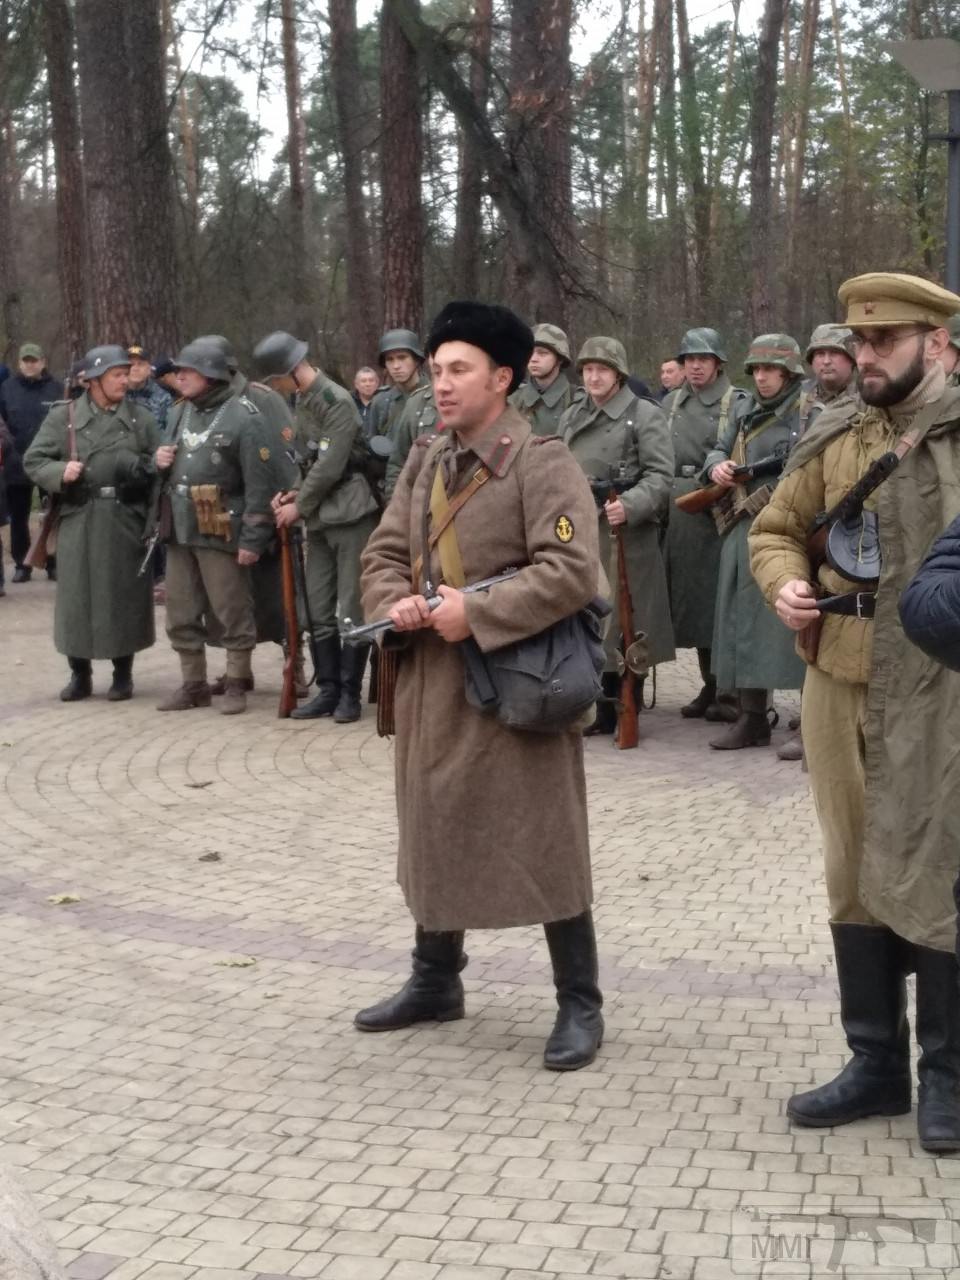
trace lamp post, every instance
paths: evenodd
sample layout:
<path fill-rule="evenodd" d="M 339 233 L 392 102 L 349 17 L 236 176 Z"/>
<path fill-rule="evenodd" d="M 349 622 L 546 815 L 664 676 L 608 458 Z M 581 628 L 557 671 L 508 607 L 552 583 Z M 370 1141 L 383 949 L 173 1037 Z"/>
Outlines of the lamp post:
<path fill-rule="evenodd" d="M 929 134 L 930 140 L 947 142 L 948 148 L 948 169 L 946 243 L 946 287 L 955 293 L 960 291 L 960 42 L 945 38 L 884 42 L 887 49 L 898 63 L 927 91 L 947 93 L 948 103 L 948 131 L 944 134 Z"/>

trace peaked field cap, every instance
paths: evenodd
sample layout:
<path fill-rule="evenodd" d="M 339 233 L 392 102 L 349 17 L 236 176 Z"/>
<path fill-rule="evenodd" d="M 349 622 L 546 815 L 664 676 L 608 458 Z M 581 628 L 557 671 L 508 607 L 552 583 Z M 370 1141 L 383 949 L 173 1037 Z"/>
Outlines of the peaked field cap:
<path fill-rule="evenodd" d="M 427 353 L 432 357 L 443 343 L 459 341 L 475 346 L 482 350 L 500 367 L 508 367 L 514 372 L 508 393 L 515 391 L 526 375 L 526 370 L 534 345 L 533 333 L 529 326 L 510 309 L 501 305 L 467 301 L 452 301 L 445 306 L 434 319 L 426 344 Z"/>
<path fill-rule="evenodd" d="M 947 327 L 951 317 L 960 311 L 960 297 L 932 282 L 910 274 L 877 272 L 860 275 L 842 283 L 838 292 L 839 300 L 846 309 L 846 325 L 853 327 L 872 327 L 917 324 Z"/>

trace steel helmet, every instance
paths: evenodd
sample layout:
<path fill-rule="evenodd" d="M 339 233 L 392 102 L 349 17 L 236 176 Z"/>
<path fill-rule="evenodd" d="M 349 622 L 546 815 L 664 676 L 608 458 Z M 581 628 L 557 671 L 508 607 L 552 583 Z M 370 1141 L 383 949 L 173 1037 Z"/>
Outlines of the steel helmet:
<path fill-rule="evenodd" d="M 817 326 L 811 335 L 805 354 L 805 360 L 809 364 L 814 353 L 818 350 L 831 350 L 838 351 L 846 355 L 849 359 L 855 360 L 852 331 L 848 328 L 837 324 L 828 323 Z"/>
<path fill-rule="evenodd" d="M 386 331 L 380 339 L 378 354 L 381 367 L 385 365 L 386 355 L 392 352 L 408 351 L 414 355 L 418 360 L 423 361 L 425 357 L 418 337 L 412 330 L 399 328 Z"/>
<path fill-rule="evenodd" d="M 274 331 L 261 340 L 254 349 L 253 356 L 258 376 L 264 379 L 289 375 L 306 357 L 308 350 L 308 344 L 284 331 Z"/>
<path fill-rule="evenodd" d="M 582 346 L 577 358 L 577 367 L 579 371 L 586 362 L 596 361 L 607 365 L 626 378 L 630 374 L 624 345 L 618 340 L 610 337 L 600 336 L 587 339 Z"/>
<path fill-rule="evenodd" d="M 192 369 L 211 380 L 228 382 L 231 376 L 224 353 L 208 341 L 194 340 L 183 347 L 174 361 L 175 367 Z"/>
<path fill-rule="evenodd" d="M 744 365 L 745 371 L 749 374 L 754 367 L 760 364 L 772 365 L 782 368 L 791 375 L 802 375 L 804 372 L 799 345 L 796 340 L 784 333 L 772 333 L 758 336 L 751 342 Z"/>
<path fill-rule="evenodd" d="M 707 327 L 689 329 L 682 338 L 676 359 L 682 363 L 685 356 L 700 355 L 712 355 L 722 363 L 726 362 L 727 356 L 724 350 L 719 333 L 714 329 Z"/>
<path fill-rule="evenodd" d="M 100 377 L 111 368 L 131 365 L 131 358 L 124 347 L 116 344 L 111 344 L 91 348 L 83 358 L 83 374 L 89 379 L 95 379 Z"/>
<path fill-rule="evenodd" d="M 553 352 L 565 367 L 571 363 L 571 357 L 569 343 L 566 333 L 557 326 L 549 324 L 539 324 L 533 330 L 534 345 L 546 348 Z"/>

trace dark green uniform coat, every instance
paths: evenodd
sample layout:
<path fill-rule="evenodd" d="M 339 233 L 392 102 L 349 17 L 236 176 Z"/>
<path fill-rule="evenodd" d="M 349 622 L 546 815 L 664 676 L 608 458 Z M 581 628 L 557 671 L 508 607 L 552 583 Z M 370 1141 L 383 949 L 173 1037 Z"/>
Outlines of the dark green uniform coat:
<path fill-rule="evenodd" d="M 57 581 L 54 636 L 57 651 L 75 658 L 108 659 L 132 654 L 155 643 L 152 574 L 137 574 L 144 554 L 144 536 L 155 472 L 152 458 L 161 438 L 155 418 L 144 408 L 126 399 L 113 411 L 101 411 L 87 392 L 74 403 L 77 452 L 85 470 L 79 480 L 64 486 L 63 475 L 69 456 L 67 402 L 56 404 L 45 418 L 23 460 L 29 479 L 50 493 L 61 495 L 61 514 L 57 542 Z"/>
<path fill-rule="evenodd" d="M 261 555 L 270 543 L 275 525 L 270 506 L 274 494 L 275 468 L 270 447 L 262 443 L 265 422 L 250 398 L 235 395 L 228 385 L 222 384 L 203 398 L 202 406 L 185 400 L 172 410 L 171 438 L 178 447 L 167 485 L 173 517 L 173 539 L 178 545 L 220 550 L 234 555 L 242 548 Z M 189 494 L 190 486 L 215 485 L 220 489 L 222 506 L 231 514 L 231 536 L 227 538 L 200 533 L 194 504 Z"/>
<path fill-rule="evenodd" d="M 299 449 L 307 459 L 309 468 L 300 485 L 297 502 L 308 531 L 321 530 L 330 526 L 350 525 L 376 512 L 377 506 L 370 484 L 363 473 L 366 451 L 359 414 L 350 393 L 319 371 L 310 388 L 298 396 L 295 414 L 295 427 Z"/>
<path fill-rule="evenodd" d="M 633 394 L 624 386 L 599 409 L 589 397 L 563 414 L 559 431 L 587 476 L 595 480 L 626 479 L 631 486 L 620 496 L 626 512 L 625 543 L 635 629 L 646 634 L 651 665 L 675 659 L 666 577 L 660 546 L 660 536 L 674 470 L 673 452 L 665 417 L 660 407 Z M 614 593 L 617 585 L 616 544 L 602 511 L 598 516 L 601 559 Z M 615 670 L 618 627 L 614 624 L 607 632 L 607 670 Z"/>
<path fill-rule="evenodd" d="M 368 436 L 383 435 L 392 438 L 401 417 L 411 397 L 419 392 L 426 383 L 425 375 L 421 373 L 415 386 L 410 390 L 394 385 L 378 393 L 371 402 L 367 425 L 365 429 Z"/>
<path fill-rule="evenodd" d="M 415 439 L 422 435 L 429 434 L 437 430 L 439 419 L 434 400 L 432 385 L 427 384 L 410 396 L 392 434 L 393 451 L 387 463 L 385 493 L 388 500 L 392 494 Z"/>
<path fill-rule="evenodd" d="M 663 549 L 669 589 L 674 638 L 678 648 L 709 649 L 712 643 L 721 546 L 713 516 L 707 511 L 689 515 L 676 507 L 673 500 L 700 487 L 700 476 L 707 454 L 713 449 L 734 407 L 750 399 L 748 393 L 733 387 L 723 371 L 713 383 L 699 392 L 685 383 L 663 401 L 674 450 L 675 469 L 668 512 L 668 525 Z"/>
<path fill-rule="evenodd" d="M 767 607 L 751 573 L 747 539 L 753 519 L 744 517 L 723 535 L 712 651 L 713 673 L 722 689 L 801 689 L 805 665 L 795 652 L 795 637 Z M 777 445 L 796 437 L 801 386 L 798 379 L 786 398 L 772 411 L 750 398 L 739 403 L 718 443 L 706 458 L 702 474 L 702 483 L 709 483 L 710 469 L 732 456 L 737 437 L 742 431 L 746 438 L 745 462 L 754 463 L 773 454 Z M 776 484 L 775 479 L 761 478 L 747 481 L 746 492 L 752 492 L 766 484 Z"/>
<path fill-rule="evenodd" d="M 825 408 L 837 405 L 848 399 L 853 403 L 859 403 L 859 397 L 856 376 L 854 376 L 846 387 L 835 393 L 829 393 L 823 389 L 816 378 L 804 382 L 800 402 L 798 415 L 797 438 L 801 438 L 814 423 Z"/>
<path fill-rule="evenodd" d="M 567 410 L 582 403 L 587 396 L 582 387 L 572 385 L 567 375 L 562 369 L 556 379 L 543 391 L 532 377 L 521 385 L 509 400 L 529 422 L 534 433 L 541 436 L 558 434 L 561 417 Z"/>

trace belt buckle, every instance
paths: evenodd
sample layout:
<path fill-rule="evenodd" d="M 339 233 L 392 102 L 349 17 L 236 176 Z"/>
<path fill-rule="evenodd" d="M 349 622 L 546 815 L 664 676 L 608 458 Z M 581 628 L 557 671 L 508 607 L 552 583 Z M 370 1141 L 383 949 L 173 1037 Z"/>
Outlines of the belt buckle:
<path fill-rule="evenodd" d="M 869 616 L 864 613 L 864 600 L 868 593 L 861 591 L 856 592 L 856 617 L 861 620 L 865 619 Z"/>

